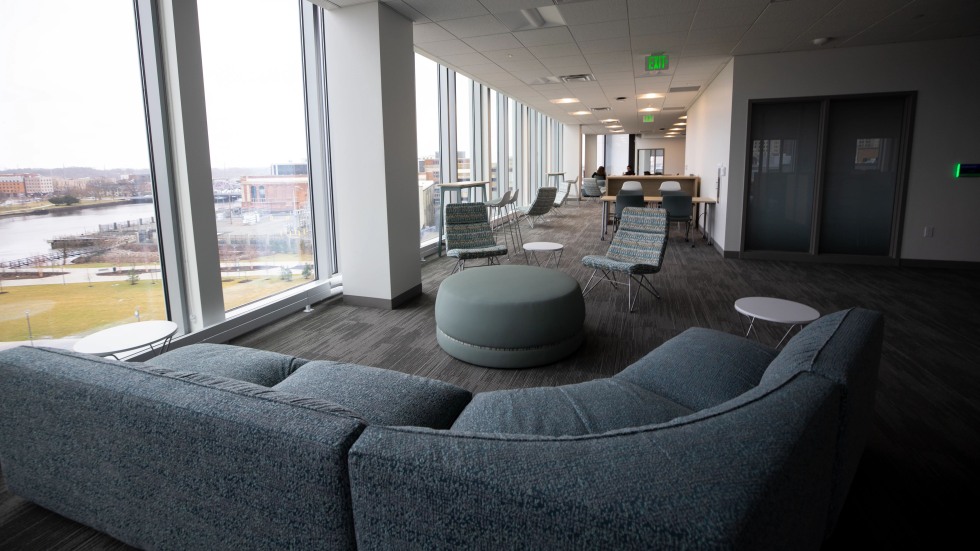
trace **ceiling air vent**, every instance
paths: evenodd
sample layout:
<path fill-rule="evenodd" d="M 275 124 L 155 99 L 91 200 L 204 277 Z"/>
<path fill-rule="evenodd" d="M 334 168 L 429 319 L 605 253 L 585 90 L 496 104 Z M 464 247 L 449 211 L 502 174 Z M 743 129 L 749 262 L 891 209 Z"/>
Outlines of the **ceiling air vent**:
<path fill-rule="evenodd" d="M 593 108 L 589 108 L 594 112 L 608 111 L 612 110 L 608 107 L 595 107 Z"/>
<path fill-rule="evenodd" d="M 576 74 L 574 75 L 566 75 L 558 77 L 565 83 L 587 82 L 596 81 L 595 77 L 591 74 Z"/>
<path fill-rule="evenodd" d="M 660 112 L 673 111 L 682 111 L 686 108 L 684 107 L 663 107 Z"/>
<path fill-rule="evenodd" d="M 700 88 L 700 86 L 683 86 L 679 87 L 673 87 L 669 89 L 669 92 L 689 92 L 698 91 Z"/>

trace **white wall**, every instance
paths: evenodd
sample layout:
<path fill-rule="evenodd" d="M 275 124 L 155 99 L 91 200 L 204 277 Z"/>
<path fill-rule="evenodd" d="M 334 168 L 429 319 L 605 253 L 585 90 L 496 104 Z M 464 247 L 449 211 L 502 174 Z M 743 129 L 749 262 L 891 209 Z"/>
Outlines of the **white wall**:
<path fill-rule="evenodd" d="M 723 173 L 728 169 L 732 138 L 731 133 L 733 72 L 733 63 L 730 62 L 714 79 L 688 111 L 685 154 L 687 173 L 699 175 L 701 179 L 701 196 L 719 198 L 719 204 L 709 208 L 709 218 L 707 225 L 711 239 L 723 250 L 729 249 L 726 244 L 726 216 L 732 216 L 727 212 L 729 187 L 727 174 L 719 178 L 719 167 Z"/>
<path fill-rule="evenodd" d="M 581 149 L 582 138 L 581 127 L 577 125 L 563 125 L 562 159 L 563 165 L 561 170 L 565 173 L 565 179 L 570 180 L 581 177 L 582 154 Z M 580 179 L 576 185 L 577 189 L 581 184 Z"/>
<path fill-rule="evenodd" d="M 583 177 L 590 177 L 597 169 L 599 165 L 597 153 L 597 136 L 593 134 L 586 134 L 584 142 L 584 172 Z"/>
<path fill-rule="evenodd" d="M 635 149 L 664 149 L 664 175 L 676 175 L 689 174 L 685 170 L 685 161 L 686 157 L 685 142 L 684 138 L 643 138 L 638 136 L 635 140 Z M 634 166 L 634 169 L 639 170 L 638 166 Z"/>
<path fill-rule="evenodd" d="M 980 199 L 980 179 L 953 179 L 955 163 L 980 163 L 980 102 L 976 93 L 980 88 L 980 36 L 961 39 L 740 57 L 735 58 L 731 136 L 731 160 L 726 227 L 729 237 L 725 242 L 725 250 L 738 250 L 741 245 L 740 228 L 744 191 L 748 103 L 750 99 L 758 99 L 910 91 L 918 92 L 915 114 L 908 185 L 900 254 L 903 259 L 980 262 L 980 217 L 976 214 Z M 935 227 L 934 238 L 923 238 L 924 226 Z"/>

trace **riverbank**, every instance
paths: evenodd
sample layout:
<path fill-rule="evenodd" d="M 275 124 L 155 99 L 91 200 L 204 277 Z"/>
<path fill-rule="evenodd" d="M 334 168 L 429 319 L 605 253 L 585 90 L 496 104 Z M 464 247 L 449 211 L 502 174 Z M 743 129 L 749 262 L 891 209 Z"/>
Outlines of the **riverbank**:
<path fill-rule="evenodd" d="M 152 199 L 136 198 L 127 198 L 125 199 L 108 199 L 88 202 L 84 201 L 71 205 L 56 205 L 42 201 L 44 202 L 31 203 L 32 207 L 18 208 L 11 210 L 0 210 L 0 218 L 31 215 L 40 215 L 58 212 L 69 212 L 91 208 L 123 205 L 152 202 Z"/>

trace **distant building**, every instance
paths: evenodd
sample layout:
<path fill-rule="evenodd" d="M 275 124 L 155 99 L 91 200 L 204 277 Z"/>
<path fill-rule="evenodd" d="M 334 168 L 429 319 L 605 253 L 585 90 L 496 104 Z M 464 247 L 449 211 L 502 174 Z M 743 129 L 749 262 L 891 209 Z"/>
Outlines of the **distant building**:
<path fill-rule="evenodd" d="M 279 176 L 308 175 L 308 166 L 306 162 L 301 163 L 294 163 L 272 164 L 271 169 L 272 175 Z"/>
<path fill-rule="evenodd" d="M 241 178 L 242 204 L 242 210 L 257 210 L 270 213 L 289 212 L 308 208 L 309 194 L 308 176 L 249 176 Z"/>
<path fill-rule="evenodd" d="M 4 174 L 0 174 L 0 194 L 7 196 L 21 196 L 25 194 L 26 190 L 23 175 Z"/>

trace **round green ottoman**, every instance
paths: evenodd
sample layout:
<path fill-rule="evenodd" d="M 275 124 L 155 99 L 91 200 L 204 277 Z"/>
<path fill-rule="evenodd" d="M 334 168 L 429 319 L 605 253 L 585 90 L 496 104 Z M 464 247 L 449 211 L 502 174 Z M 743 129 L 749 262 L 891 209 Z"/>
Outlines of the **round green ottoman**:
<path fill-rule="evenodd" d="M 585 306 L 578 281 L 561 271 L 534 266 L 509 265 L 471 268 L 445 278 L 438 291 L 435 307 L 437 342 L 448 354 L 471 364 L 499 368 L 524 368 L 552 363 L 574 352 L 582 344 Z"/>

